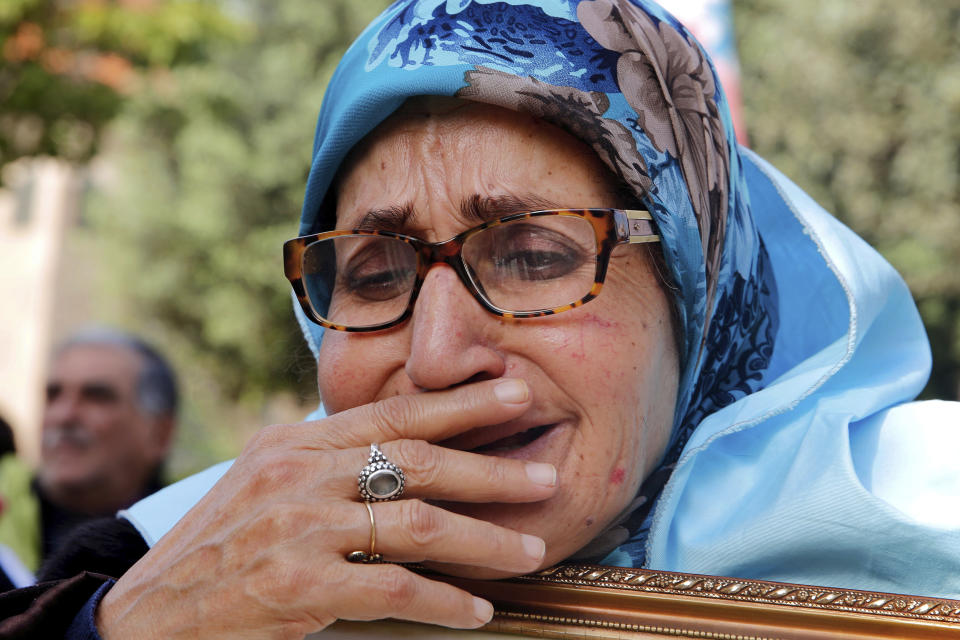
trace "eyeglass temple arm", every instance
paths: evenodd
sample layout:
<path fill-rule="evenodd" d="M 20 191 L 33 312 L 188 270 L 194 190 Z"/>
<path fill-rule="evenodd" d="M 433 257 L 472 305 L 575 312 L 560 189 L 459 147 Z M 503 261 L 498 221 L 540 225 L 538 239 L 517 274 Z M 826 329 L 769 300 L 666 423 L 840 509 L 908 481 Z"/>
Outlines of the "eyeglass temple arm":
<path fill-rule="evenodd" d="M 622 219 L 618 211 L 617 220 L 617 226 L 620 237 L 632 244 L 637 243 L 659 242 L 660 236 L 656 234 L 653 226 L 651 214 L 645 210 L 624 210 Z"/>

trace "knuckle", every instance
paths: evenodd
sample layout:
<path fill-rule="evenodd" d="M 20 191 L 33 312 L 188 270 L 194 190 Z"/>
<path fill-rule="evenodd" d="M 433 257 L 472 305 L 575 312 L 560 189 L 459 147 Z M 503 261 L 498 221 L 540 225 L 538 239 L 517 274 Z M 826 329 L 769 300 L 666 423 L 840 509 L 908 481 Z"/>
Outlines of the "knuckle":
<path fill-rule="evenodd" d="M 277 501 L 270 504 L 264 509 L 262 515 L 257 520 L 263 530 L 261 534 L 271 540 L 280 541 L 298 533 L 304 526 L 307 521 L 316 517 L 315 508 L 308 509 L 304 504 L 285 501 Z"/>
<path fill-rule="evenodd" d="M 520 539 L 520 534 L 515 532 L 506 530 L 500 527 L 491 527 L 489 534 L 490 545 L 492 549 L 495 549 L 498 556 L 504 557 L 508 554 L 512 554 L 522 553 L 522 545 Z"/>
<path fill-rule="evenodd" d="M 373 423 L 377 430 L 383 434 L 385 440 L 394 440 L 402 438 L 405 430 L 405 426 L 417 422 L 422 414 L 422 408 L 414 396 L 401 395 L 376 402 L 370 405 Z"/>
<path fill-rule="evenodd" d="M 500 488 L 508 488 L 516 485 L 515 476 L 511 477 L 510 469 L 517 465 L 522 465 L 523 463 L 505 459 L 494 456 L 483 456 L 486 464 L 485 472 L 490 486 Z M 526 473 L 521 470 L 521 473 Z"/>
<path fill-rule="evenodd" d="M 413 475 L 420 479 L 422 484 L 429 484 L 428 480 L 433 477 L 441 463 L 441 457 L 437 448 L 424 440 L 417 440 L 403 439 L 396 442 L 393 446 L 395 446 L 398 463 L 405 472 Z"/>
<path fill-rule="evenodd" d="M 403 502 L 400 514 L 400 524 L 410 543 L 418 548 L 427 548 L 435 541 L 442 531 L 442 511 L 419 500 L 409 500 Z"/>
<path fill-rule="evenodd" d="M 393 565 L 384 566 L 384 571 L 380 578 L 379 584 L 388 610 L 392 612 L 405 610 L 409 608 L 416 598 L 417 592 L 417 585 L 413 576 L 406 570 Z"/>
<path fill-rule="evenodd" d="M 303 537 L 305 531 L 334 533 L 339 527 L 338 523 L 343 522 L 345 518 L 344 510 L 337 505 L 325 503 L 306 502 L 294 499 L 275 499 L 266 504 L 252 515 L 247 525 L 237 532 L 238 539 L 247 541 L 255 552 L 261 546 L 277 547 L 276 557 L 280 557 L 280 548 L 286 542 Z M 323 544 L 324 548 L 335 543 L 331 541 Z M 260 550 L 260 556 L 265 554 Z"/>
<path fill-rule="evenodd" d="M 263 579 L 253 580 L 247 588 L 256 598 L 260 602 L 270 605 L 283 602 L 295 602 L 302 592 L 305 585 L 294 570 L 279 558 L 271 557 L 269 567 L 263 570 L 261 575 Z"/>
<path fill-rule="evenodd" d="M 245 449 L 245 453 L 257 451 L 268 450 L 279 446 L 284 442 L 288 440 L 290 425 L 271 425 L 262 428 L 257 431 L 249 441 Z"/>
<path fill-rule="evenodd" d="M 340 439 L 334 435 L 327 429 L 320 430 L 316 429 L 311 435 L 312 449 L 323 451 L 333 451 L 341 448 Z M 344 429 L 350 429 L 351 425 L 347 425 Z"/>
<path fill-rule="evenodd" d="M 274 611 L 285 611 L 284 620 L 279 620 L 275 638 L 303 638 L 312 631 L 325 627 L 335 621 L 336 617 L 323 607 L 316 604 L 323 601 L 317 597 L 317 581 L 315 573 L 299 563 L 289 561 L 281 563 L 277 563 L 264 574 L 263 579 L 249 581 L 247 589 L 260 605 Z M 334 568 L 324 573 L 325 582 L 328 575 L 336 572 Z"/>
<path fill-rule="evenodd" d="M 250 493 L 257 494 L 275 493 L 295 486 L 302 476 L 301 465 L 289 456 L 284 456 L 275 453 L 271 455 L 261 456 L 246 473 L 246 484 Z"/>

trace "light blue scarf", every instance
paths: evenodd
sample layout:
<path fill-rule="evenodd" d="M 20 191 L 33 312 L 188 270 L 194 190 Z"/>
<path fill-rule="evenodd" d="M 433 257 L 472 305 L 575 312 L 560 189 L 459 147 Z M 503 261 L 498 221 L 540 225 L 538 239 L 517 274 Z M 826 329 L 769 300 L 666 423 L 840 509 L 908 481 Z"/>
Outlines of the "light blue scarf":
<path fill-rule="evenodd" d="M 640 499 L 607 532 L 606 563 L 880 590 L 960 597 L 960 516 L 944 516 L 937 501 L 950 501 L 952 512 L 960 515 L 958 475 L 942 447 L 925 448 L 935 436 L 960 445 L 957 408 L 950 404 L 900 405 L 920 392 L 930 368 L 929 346 L 906 285 L 886 262 L 791 183 L 735 141 L 727 105 L 712 65 L 689 33 L 659 6 L 640 0 L 399 0 L 378 18 L 346 53 L 328 88 L 319 119 L 300 229 L 301 235 L 331 227 L 328 189 L 347 152 L 411 95 L 456 96 L 526 112 L 559 125 L 589 144 L 610 169 L 642 198 L 657 220 L 682 328 L 681 384 L 671 445 L 655 477 L 667 483 L 646 482 Z M 323 332 L 296 310 L 306 338 L 316 354 Z M 156 512 L 157 503 L 132 510 L 135 523 Z M 926 496 L 925 506 L 917 507 L 914 490 Z M 187 492 L 164 500 L 191 501 Z M 152 538 L 163 528 L 141 527 Z"/>

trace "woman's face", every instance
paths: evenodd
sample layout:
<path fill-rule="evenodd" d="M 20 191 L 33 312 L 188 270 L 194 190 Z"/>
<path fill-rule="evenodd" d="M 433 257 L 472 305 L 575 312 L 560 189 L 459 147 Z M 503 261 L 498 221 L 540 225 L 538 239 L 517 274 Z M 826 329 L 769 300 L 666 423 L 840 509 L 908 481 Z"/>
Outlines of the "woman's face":
<path fill-rule="evenodd" d="M 614 251 L 601 295 L 589 304 L 557 315 L 525 320 L 506 320 L 484 311 L 447 265 L 435 265 L 426 277 L 411 319 L 397 328 L 370 334 L 327 331 L 320 350 L 319 387 L 325 407 L 331 413 L 399 394 L 413 394 L 501 376 L 524 378 L 532 394 L 532 406 L 520 420 L 468 432 L 442 444 L 465 450 L 481 449 L 487 454 L 551 463 L 557 468 L 559 490 L 550 500 L 529 504 L 448 504 L 456 511 L 542 537 L 546 543 L 545 567 L 568 557 L 595 537 L 632 501 L 640 484 L 662 455 L 671 429 L 678 379 L 678 363 L 669 305 L 644 247 L 623 245 Z M 369 211 L 407 211 L 401 232 L 432 241 L 444 240 L 478 223 L 475 207 L 508 213 L 549 208 L 616 207 L 611 175 L 587 146 L 556 127 L 527 116 L 493 106 L 443 99 L 413 100 L 368 136 L 352 153 L 338 186 L 337 228 L 355 228 Z"/>

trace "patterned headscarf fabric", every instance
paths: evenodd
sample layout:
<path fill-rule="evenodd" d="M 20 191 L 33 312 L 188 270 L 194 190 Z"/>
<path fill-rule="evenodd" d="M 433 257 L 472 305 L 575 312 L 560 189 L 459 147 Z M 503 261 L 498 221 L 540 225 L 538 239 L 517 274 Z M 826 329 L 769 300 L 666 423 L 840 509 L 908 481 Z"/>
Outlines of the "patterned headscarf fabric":
<path fill-rule="evenodd" d="M 300 228 L 303 235 L 332 227 L 330 186 L 348 151 L 412 95 L 454 96 L 523 112 L 551 122 L 585 142 L 652 212 L 659 230 L 682 335 L 680 384 L 671 441 L 661 467 L 645 482 L 640 495 L 585 554 L 608 563 L 893 591 L 960 595 L 960 535 L 957 527 L 928 527 L 932 512 L 906 514 L 872 469 L 875 459 L 916 416 L 908 401 L 920 391 L 930 370 L 929 346 L 908 290 L 888 264 L 774 169 L 736 143 L 724 95 L 710 61 L 687 30 L 659 6 L 645 0 L 398 0 L 371 25 L 346 53 L 329 86 L 321 109 Z M 296 311 L 308 343 L 317 354 L 323 331 Z"/>

